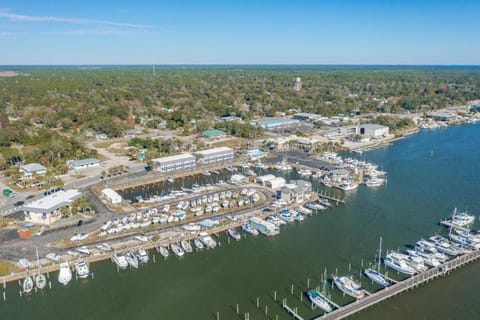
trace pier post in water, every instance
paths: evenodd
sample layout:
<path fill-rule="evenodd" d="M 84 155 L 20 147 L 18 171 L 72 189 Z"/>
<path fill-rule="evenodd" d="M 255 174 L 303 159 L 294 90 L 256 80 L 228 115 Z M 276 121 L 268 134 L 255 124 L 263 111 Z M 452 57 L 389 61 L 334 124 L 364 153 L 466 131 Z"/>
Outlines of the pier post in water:
<path fill-rule="evenodd" d="M 277 299 L 277 292 L 275 289 L 274 294 L 274 301 L 278 300 Z"/>
<path fill-rule="evenodd" d="M 293 289 L 294 287 L 292 283 L 291 288 L 291 295 L 293 295 Z"/>
<path fill-rule="evenodd" d="M 238 316 L 239 313 L 239 305 L 237 302 L 236 307 L 236 312 Z"/>
<path fill-rule="evenodd" d="M 307 278 L 307 288 L 310 289 L 310 280 L 311 279 Z"/>

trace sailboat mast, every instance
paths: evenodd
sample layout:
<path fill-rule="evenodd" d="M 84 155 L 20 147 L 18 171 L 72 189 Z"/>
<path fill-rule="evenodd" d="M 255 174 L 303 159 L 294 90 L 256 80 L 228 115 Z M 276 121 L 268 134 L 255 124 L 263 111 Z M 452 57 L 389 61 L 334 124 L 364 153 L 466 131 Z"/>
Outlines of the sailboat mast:
<path fill-rule="evenodd" d="M 379 248 L 378 258 L 378 262 L 377 271 L 380 271 L 381 256 L 382 246 L 382 237 L 380 237 Z"/>

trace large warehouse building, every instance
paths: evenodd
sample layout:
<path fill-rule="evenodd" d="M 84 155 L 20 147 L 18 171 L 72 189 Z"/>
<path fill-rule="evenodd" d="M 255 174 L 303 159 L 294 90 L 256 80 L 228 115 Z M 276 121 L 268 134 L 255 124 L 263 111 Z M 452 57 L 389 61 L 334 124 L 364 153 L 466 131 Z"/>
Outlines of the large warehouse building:
<path fill-rule="evenodd" d="M 152 160 L 156 169 L 157 170 L 163 173 L 168 173 L 187 169 L 194 168 L 196 164 L 196 158 L 192 155 L 188 153 L 183 154 L 154 159 Z"/>
<path fill-rule="evenodd" d="M 229 161 L 233 160 L 234 153 L 233 149 L 226 147 L 218 147 L 210 149 L 206 150 L 200 151 L 194 153 L 200 157 L 200 162 L 206 164 L 216 163 Z"/>

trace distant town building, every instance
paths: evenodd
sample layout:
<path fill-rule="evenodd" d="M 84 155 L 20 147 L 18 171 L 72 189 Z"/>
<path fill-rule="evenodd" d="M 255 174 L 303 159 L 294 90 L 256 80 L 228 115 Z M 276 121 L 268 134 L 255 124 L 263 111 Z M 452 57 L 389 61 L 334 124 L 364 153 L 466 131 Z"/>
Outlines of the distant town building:
<path fill-rule="evenodd" d="M 245 176 L 240 174 L 235 174 L 231 176 L 230 182 L 233 184 L 237 184 L 235 185 L 247 183 L 249 182 L 248 177 Z"/>
<path fill-rule="evenodd" d="M 211 139 L 212 138 L 217 138 L 226 136 L 226 132 L 225 132 L 221 130 L 216 129 L 212 129 L 210 130 L 206 130 L 202 132 L 202 135 L 203 137 Z"/>
<path fill-rule="evenodd" d="M 386 126 L 381 125 L 377 124 L 363 124 L 358 126 L 358 133 L 363 136 L 367 136 L 373 138 L 378 138 L 386 136 L 389 134 L 389 128 Z"/>
<path fill-rule="evenodd" d="M 289 127 L 294 126 L 299 124 L 301 122 L 297 119 L 285 118 L 266 118 L 264 119 L 256 120 L 251 122 L 251 124 L 256 125 L 268 130 L 269 129 L 274 129 L 284 127 Z"/>
<path fill-rule="evenodd" d="M 276 178 L 277 177 L 272 174 L 269 174 L 265 175 L 256 177 L 256 183 L 260 184 L 264 186 L 266 186 L 267 181 L 270 181 Z"/>
<path fill-rule="evenodd" d="M 219 120 L 222 121 L 235 121 L 240 123 L 244 123 L 243 122 L 242 118 L 233 116 L 226 116 L 222 117 L 219 117 Z"/>
<path fill-rule="evenodd" d="M 312 189 L 312 183 L 302 180 L 298 180 L 296 181 L 291 181 L 291 183 L 284 186 L 281 190 L 281 199 L 288 203 L 298 203 L 309 199 L 311 195 Z"/>
<path fill-rule="evenodd" d="M 87 158 L 89 159 L 73 160 L 67 160 L 67 162 L 66 162 L 69 167 L 75 170 L 82 169 L 90 167 L 95 167 L 100 165 L 100 160 L 93 158 Z"/>
<path fill-rule="evenodd" d="M 457 114 L 453 112 L 447 111 L 432 111 L 427 114 L 427 117 L 431 118 L 436 121 L 448 121 L 455 120 L 457 116 Z"/>
<path fill-rule="evenodd" d="M 101 196 L 110 203 L 114 205 L 122 202 L 122 198 L 115 190 L 108 188 L 106 188 L 102 190 Z"/>
<path fill-rule="evenodd" d="M 19 172 L 22 173 L 24 178 L 29 179 L 34 177 L 34 175 L 39 176 L 45 176 L 46 172 L 46 168 L 42 165 L 38 163 L 30 163 L 32 164 L 22 165 L 19 168 Z"/>
<path fill-rule="evenodd" d="M 78 190 L 73 189 L 65 191 L 61 190 L 44 197 L 38 200 L 32 202 L 24 207 L 24 211 L 25 221 L 37 224 L 47 225 L 57 221 L 62 217 L 61 210 L 64 206 L 69 209 L 74 201 L 82 196 L 82 193 Z"/>
<path fill-rule="evenodd" d="M 232 161 L 234 156 L 234 150 L 228 147 L 219 147 L 215 148 L 199 151 L 194 154 L 200 157 L 199 161 L 204 164 L 219 163 L 219 162 Z"/>
<path fill-rule="evenodd" d="M 131 137 L 138 135 L 143 134 L 143 129 L 128 129 L 127 131 L 126 129 L 125 136 L 126 138 Z"/>
<path fill-rule="evenodd" d="M 196 165 L 196 158 L 192 155 L 188 153 L 183 154 L 154 159 L 152 160 L 156 169 L 157 170 L 163 173 L 166 173 L 178 171 L 194 168 Z"/>
<path fill-rule="evenodd" d="M 315 122 L 319 120 L 325 118 L 320 115 L 321 114 L 307 113 L 297 113 L 293 115 L 293 118 L 302 121 L 311 122 Z"/>
<path fill-rule="evenodd" d="M 301 78 L 299 77 L 298 76 L 295 80 L 294 86 L 294 90 L 298 92 L 301 90 L 302 86 Z"/>
<path fill-rule="evenodd" d="M 95 134 L 95 139 L 99 140 L 103 140 L 108 138 L 108 135 L 104 133 L 98 133 L 100 134 Z"/>

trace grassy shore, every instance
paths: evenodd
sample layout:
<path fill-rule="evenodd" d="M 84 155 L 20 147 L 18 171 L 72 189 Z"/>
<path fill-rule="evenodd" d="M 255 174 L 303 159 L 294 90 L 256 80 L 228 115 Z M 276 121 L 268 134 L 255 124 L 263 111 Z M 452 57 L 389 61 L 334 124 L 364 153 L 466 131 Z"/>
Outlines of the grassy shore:
<path fill-rule="evenodd" d="M 0 260 L 0 276 L 3 276 L 11 274 L 13 272 L 17 272 L 21 270 L 14 264 L 10 262 L 4 260 Z"/>

